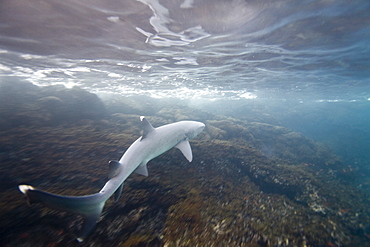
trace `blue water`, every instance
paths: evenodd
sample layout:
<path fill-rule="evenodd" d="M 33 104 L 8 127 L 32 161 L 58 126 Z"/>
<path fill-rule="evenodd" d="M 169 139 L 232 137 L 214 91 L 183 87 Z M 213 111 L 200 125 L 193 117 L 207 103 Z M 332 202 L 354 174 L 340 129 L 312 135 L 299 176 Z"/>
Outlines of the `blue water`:
<path fill-rule="evenodd" d="M 61 84 L 69 87 L 78 86 L 100 95 L 119 94 L 130 96 L 141 95 L 156 98 L 173 98 L 187 101 L 189 105 L 226 115 L 248 119 L 248 114 L 266 116 L 273 122 L 300 132 L 313 139 L 326 143 L 347 163 L 369 171 L 370 157 L 370 2 L 366 0 L 353 1 L 349 0 L 325 1 L 314 0 L 296 1 L 198 1 L 194 0 L 172 1 L 147 0 L 129 1 L 60 1 L 43 0 L 35 2 L 1 1 L 0 10 L 0 79 L 10 81 L 29 81 L 40 86 Z"/>
<path fill-rule="evenodd" d="M 332 243 L 351 242 L 340 237 L 353 235 L 364 240 L 363 246 L 367 246 L 370 236 L 370 225 L 365 222 L 370 214 L 361 211 L 370 196 L 370 0 L 114 0 L 40 0 L 36 1 L 2 0 L 0 4 L 0 82 L 30 82 L 38 86 L 63 85 L 68 88 L 76 86 L 96 94 L 106 103 L 118 96 L 133 97 L 126 101 L 143 104 L 132 109 L 155 109 L 149 104 L 168 105 L 180 103 L 215 115 L 287 127 L 311 139 L 326 144 L 342 161 L 338 175 L 333 182 L 354 185 L 364 203 L 354 210 L 353 202 L 361 202 L 352 188 L 332 197 L 341 200 L 338 208 L 329 200 L 320 201 L 315 190 L 310 190 L 318 205 L 325 205 L 333 211 L 325 218 L 318 210 L 302 216 L 302 225 L 316 220 L 315 226 L 331 226 L 324 229 L 309 229 L 321 238 L 320 230 L 329 234 L 332 228 L 335 234 L 325 240 L 327 246 L 338 246 Z M 12 217 L 5 217 L 5 235 L 18 236 L 21 242 L 32 243 L 32 239 L 36 239 L 32 233 L 44 228 L 53 229 L 36 221 L 36 230 L 22 232 L 28 218 L 39 219 L 38 215 L 26 212 L 19 214 L 18 206 L 8 204 L 16 209 L 10 215 L 17 215 L 17 223 L 12 222 Z M 29 174 L 25 171 L 19 177 L 3 174 L 0 183 L 2 190 L 9 187 L 8 201 L 15 197 L 16 181 Z M 263 211 L 268 202 L 253 201 L 249 191 L 243 201 L 250 201 L 250 205 Z M 283 188 L 279 187 L 261 191 L 260 195 Z M 38 108 L 31 105 L 23 108 L 35 112 Z M 13 155 L 7 152 L 11 147 L 2 149 L 5 157 Z M 25 155 L 19 162 L 27 163 L 30 159 Z M 66 221 L 59 227 L 64 229 L 70 226 Z M 7 229 L 9 222 L 19 230 Z M 315 164 L 306 164 L 308 169 L 316 169 Z M 306 236 L 299 236 L 300 240 L 305 246 Z M 312 174 L 320 178 L 321 169 Z M 345 222 L 342 227 L 332 222 Z M 284 212 L 272 208 L 270 212 Z M 19 154 L 24 155 L 24 150 L 20 148 Z M 323 219 L 323 225 L 315 219 Z M 10 158 L 18 165 L 15 157 Z M 225 220 L 220 216 L 221 225 Z M 314 214 L 319 217 L 310 218 Z M 130 114 L 140 114 L 126 111 Z"/>

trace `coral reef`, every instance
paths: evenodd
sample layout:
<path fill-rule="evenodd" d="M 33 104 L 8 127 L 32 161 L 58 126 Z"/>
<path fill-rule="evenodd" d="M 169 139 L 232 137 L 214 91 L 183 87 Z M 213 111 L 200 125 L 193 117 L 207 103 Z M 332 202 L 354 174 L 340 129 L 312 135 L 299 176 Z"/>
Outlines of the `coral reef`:
<path fill-rule="evenodd" d="M 123 112 L 108 115 L 98 103 L 96 116 L 61 112 L 54 112 L 54 119 L 70 117 L 62 121 L 53 123 L 41 121 L 40 115 L 28 113 L 17 128 L 3 128 L 0 132 L 0 198 L 0 246 L 212 246 L 370 246 L 370 214 L 369 199 L 357 188 L 351 184 L 351 174 L 347 167 L 327 148 L 283 127 L 257 122 L 251 122 L 207 114 L 193 109 L 165 106 L 156 108 L 148 118 L 154 126 L 184 119 L 200 120 L 206 122 L 206 130 L 191 142 L 194 158 L 189 164 L 178 150 L 171 150 L 151 161 L 148 166 L 150 176 L 144 177 L 133 173 L 125 183 L 121 199 L 115 204 L 112 199 L 107 202 L 101 219 L 94 231 L 83 243 L 78 243 L 73 239 L 81 224 L 82 217 L 68 213 L 53 211 L 39 205 L 28 206 L 16 186 L 21 183 L 27 183 L 54 193 L 80 195 L 97 192 L 107 180 L 108 161 L 119 158 L 130 144 L 139 137 L 138 116 Z M 47 107 L 56 107 L 67 99 L 60 95 L 72 93 L 67 89 L 44 89 L 30 87 L 26 94 L 35 95 L 22 97 L 22 104 L 15 104 L 6 121 L 14 121 L 20 113 L 28 111 L 26 97 L 31 102 L 37 99 L 37 111 L 48 112 Z"/>

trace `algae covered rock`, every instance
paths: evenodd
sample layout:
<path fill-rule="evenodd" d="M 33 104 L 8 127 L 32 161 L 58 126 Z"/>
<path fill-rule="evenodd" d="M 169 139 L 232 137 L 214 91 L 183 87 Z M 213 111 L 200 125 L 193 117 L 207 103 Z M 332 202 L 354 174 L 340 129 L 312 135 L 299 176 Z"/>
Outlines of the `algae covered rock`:
<path fill-rule="evenodd" d="M 108 199 L 100 221 L 90 236 L 80 245 L 73 240 L 81 224 L 81 217 L 72 214 L 48 210 L 40 205 L 27 206 L 16 186 L 21 183 L 31 184 L 51 192 L 72 195 L 84 195 L 98 192 L 107 180 L 108 161 L 118 159 L 140 135 L 139 116 L 121 112 L 115 112 L 98 121 L 86 110 L 84 117 L 94 120 L 63 121 L 63 125 L 45 125 L 43 118 L 56 119 L 52 111 L 60 111 L 61 115 L 77 120 L 76 111 L 68 114 L 63 107 L 78 101 L 75 95 L 85 95 L 86 102 L 95 102 L 93 97 L 79 89 L 49 88 L 40 89 L 31 86 L 23 99 L 15 96 L 14 112 L 24 112 L 28 122 L 35 118 L 33 125 L 21 125 L 17 128 L 0 129 L 0 179 L 2 183 L 0 195 L 3 199 L 0 205 L 0 246 L 213 246 L 369 246 L 370 222 L 369 198 L 350 183 L 350 170 L 328 148 L 284 127 L 207 114 L 187 107 L 155 106 L 156 110 L 147 116 L 154 127 L 184 119 L 194 119 L 206 122 L 206 128 L 191 143 L 194 159 L 190 164 L 176 148 L 148 162 L 149 177 L 133 174 L 125 181 L 122 196 L 117 203 Z M 19 92 L 8 85 L 9 91 Z"/>
<path fill-rule="evenodd" d="M 74 122 L 83 119 L 89 119 L 96 120 L 104 118 L 107 114 L 105 106 L 102 102 L 96 95 L 76 87 L 68 89 L 63 86 L 51 86 L 40 88 L 30 83 L 20 82 L 0 82 L 0 128 L 10 128 L 19 126 L 40 125 L 55 125 L 70 122 Z"/>
<path fill-rule="evenodd" d="M 323 144 L 317 143 L 305 137 L 301 134 L 280 126 L 275 126 L 270 124 L 254 122 L 249 122 L 232 119 L 225 119 L 223 120 L 216 120 L 208 121 L 206 130 L 210 136 L 210 138 L 223 139 L 229 140 L 240 145 L 250 145 L 267 157 L 274 159 L 282 159 L 291 164 L 309 163 L 322 165 L 326 163 L 340 163 L 339 158 L 334 154 L 325 146 Z"/>

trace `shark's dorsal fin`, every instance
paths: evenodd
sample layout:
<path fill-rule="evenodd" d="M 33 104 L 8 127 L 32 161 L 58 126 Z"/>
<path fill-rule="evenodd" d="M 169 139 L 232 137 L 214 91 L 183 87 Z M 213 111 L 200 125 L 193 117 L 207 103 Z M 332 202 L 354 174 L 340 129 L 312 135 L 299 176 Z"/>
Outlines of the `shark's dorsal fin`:
<path fill-rule="evenodd" d="M 142 163 L 138 166 L 134 172 L 145 176 L 148 176 L 147 163 L 148 162 L 144 162 Z"/>
<path fill-rule="evenodd" d="M 143 133 L 141 139 L 142 140 L 150 133 L 155 130 L 155 129 L 147 119 L 143 116 L 141 116 L 140 119 L 142 123 L 143 127 L 142 126 L 143 130 Z"/>
<path fill-rule="evenodd" d="M 109 161 L 109 166 L 108 179 L 110 179 L 114 177 L 118 174 L 120 165 L 122 165 L 117 161 Z"/>
<path fill-rule="evenodd" d="M 192 154 L 192 152 L 190 144 L 188 140 L 189 139 L 186 139 L 178 143 L 175 147 L 179 149 L 189 162 L 191 162 L 193 157 Z"/>

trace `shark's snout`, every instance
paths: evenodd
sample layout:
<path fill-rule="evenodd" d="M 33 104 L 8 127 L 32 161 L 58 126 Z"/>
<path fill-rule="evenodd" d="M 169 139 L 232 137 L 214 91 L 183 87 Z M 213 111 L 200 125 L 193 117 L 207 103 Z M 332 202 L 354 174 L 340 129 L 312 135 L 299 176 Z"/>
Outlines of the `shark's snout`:
<path fill-rule="evenodd" d="M 199 125 L 196 132 L 196 135 L 203 131 L 204 127 L 205 129 L 205 124 L 200 122 L 199 121 Z"/>
<path fill-rule="evenodd" d="M 205 127 L 205 124 L 201 122 L 191 121 L 187 122 L 190 123 L 191 123 L 188 129 L 186 136 L 189 138 L 187 139 L 191 139 L 198 135 L 201 131 L 202 132 Z"/>

